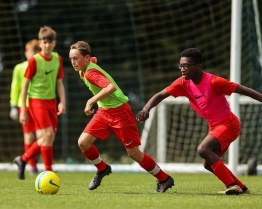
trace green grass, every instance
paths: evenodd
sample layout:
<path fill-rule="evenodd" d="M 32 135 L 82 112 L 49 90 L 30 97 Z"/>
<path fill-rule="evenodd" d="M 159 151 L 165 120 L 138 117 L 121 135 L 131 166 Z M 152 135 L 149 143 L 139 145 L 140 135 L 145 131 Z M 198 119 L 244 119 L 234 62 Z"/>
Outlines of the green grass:
<path fill-rule="evenodd" d="M 61 180 L 61 189 L 56 195 L 42 195 L 37 193 L 34 187 L 35 176 L 26 175 L 26 180 L 22 181 L 18 180 L 15 172 L 0 172 L 0 208 L 13 209 L 66 209 L 155 209 L 163 208 L 172 209 L 220 209 L 224 208 L 229 209 L 233 208 L 250 209 L 257 209 L 262 207 L 262 184 L 261 177 L 257 176 L 245 176 L 239 177 L 251 190 L 251 195 L 227 196 L 217 194 L 217 191 L 226 189 L 221 182 L 214 176 L 210 174 L 171 174 L 175 181 L 175 187 L 162 194 L 157 194 L 153 193 L 156 187 L 155 179 L 148 174 L 140 174 L 114 173 L 104 178 L 100 187 L 92 191 L 88 190 L 87 186 L 89 182 L 93 177 L 95 173 L 71 173 L 59 172 L 58 174 Z"/>

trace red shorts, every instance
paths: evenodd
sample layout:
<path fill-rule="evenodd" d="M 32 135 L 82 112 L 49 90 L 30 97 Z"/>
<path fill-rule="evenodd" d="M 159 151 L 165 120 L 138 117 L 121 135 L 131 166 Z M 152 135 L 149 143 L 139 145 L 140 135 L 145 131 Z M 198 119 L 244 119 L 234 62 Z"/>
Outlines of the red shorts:
<path fill-rule="evenodd" d="M 56 99 L 48 100 L 33 99 L 29 99 L 29 104 L 30 108 L 29 109 L 32 116 L 35 122 L 40 129 L 43 129 L 52 126 L 55 133 L 57 130 L 57 125 L 58 119 L 56 105 Z"/>
<path fill-rule="evenodd" d="M 212 126 L 213 125 L 209 125 L 209 130 L 208 135 L 211 135 L 215 137 L 219 140 L 220 144 L 221 150 L 220 152 L 216 152 L 216 154 L 220 157 L 226 152 L 230 144 L 239 136 L 241 129 L 240 122 L 238 118 L 232 113 L 223 123 Z"/>
<path fill-rule="evenodd" d="M 37 132 L 35 131 L 39 129 L 35 123 L 32 117 L 28 108 L 26 110 L 28 118 L 28 120 L 27 124 L 23 125 L 25 124 L 22 124 L 23 133 L 35 132 Z M 21 109 L 21 108 L 18 108 L 19 113 L 20 115 Z"/>
<path fill-rule="evenodd" d="M 86 127 L 83 132 L 90 134 L 104 141 L 109 135 L 112 132 L 118 137 L 126 148 L 132 148 L 140 145 L 140 136 L 136 125 L 136 121 L 134 116 L 128 103 L 126 103 L 121 106 L 116 108 L 105 109 L 100 107 L 97 112 L 93 116 L 93 117 Z"/>

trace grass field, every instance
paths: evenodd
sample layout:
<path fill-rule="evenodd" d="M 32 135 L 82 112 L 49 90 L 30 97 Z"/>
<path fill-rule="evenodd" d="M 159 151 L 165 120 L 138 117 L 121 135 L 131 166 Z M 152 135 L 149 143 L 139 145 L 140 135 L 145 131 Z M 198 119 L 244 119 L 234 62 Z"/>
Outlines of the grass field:
<path fill-rule="evenodd" d="M 140 173 L 126 174 L 128 173 L 114 173 L 104 178 L 100 187 L 92 191 L 88 190 L 87 186 L 89 182 L 93 177 L 95 173 L 65 173 L 61 172 L 57 173 L 61 180 L 61 189 L 56 195 L 42 195 L 37 193 L 34 187 L 34 183 L 36 176 L 26 175 L 26 180 L 22 181 L 17 179 L 15 172 L 6 172 L 0 171 L 0 208 L 15 209 L 79 209 L 156 209 L 162 208 L 167 209 L 220 209 L 224 208 L 229 209 L 233 208 L 250 209 L 258 209 L 262 208 L 262 182 L 260 176 L 246 176 L 238 177 L 252 190 L 250 195 L 227 196 L 217 194 L 217 191 L 225 189 L 223 185 L 217 178 L 210 174 L 171 174 L 175 181 L 175 187 L 162 194 L 155 194 L 154 191 L 156 187 L 155 179 L 148 174 Z"/>

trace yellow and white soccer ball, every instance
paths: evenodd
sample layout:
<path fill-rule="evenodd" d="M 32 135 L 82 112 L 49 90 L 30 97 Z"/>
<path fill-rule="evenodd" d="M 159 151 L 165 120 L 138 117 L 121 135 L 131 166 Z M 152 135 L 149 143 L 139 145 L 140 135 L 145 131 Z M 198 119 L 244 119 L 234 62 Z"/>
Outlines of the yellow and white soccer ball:
<path fill-rule="evenodd" d="M 37 191 L 41 194 L 55 194 L 59 191 L 61 184 L 60 179 L 57 174 L 51 171 L 42 171 L 37 177 L 35 181 L 35 187 Z"/>

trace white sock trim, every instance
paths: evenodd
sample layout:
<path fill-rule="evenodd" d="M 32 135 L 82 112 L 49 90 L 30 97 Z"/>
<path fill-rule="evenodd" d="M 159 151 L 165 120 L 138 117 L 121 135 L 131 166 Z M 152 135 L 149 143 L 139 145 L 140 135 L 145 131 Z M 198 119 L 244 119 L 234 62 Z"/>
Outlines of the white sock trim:
<path fill-rule="evenodd" d="M 99 157 L 97 159 L 93 160 L 89 160 L 91 163 L 95 165 L 100 163 L 102 160 L 101 156 L 99 154 Z"/>
<path fill-rule="evenodd" d="M 155 176 L 160 170 L 160 168 L 156 163 L 156 165 L 153 170 L 149 171 L 149 173 Z"/>

